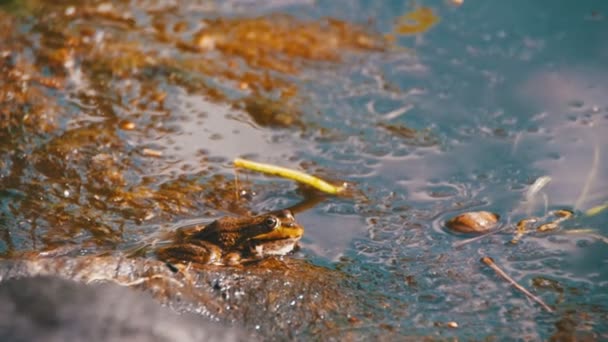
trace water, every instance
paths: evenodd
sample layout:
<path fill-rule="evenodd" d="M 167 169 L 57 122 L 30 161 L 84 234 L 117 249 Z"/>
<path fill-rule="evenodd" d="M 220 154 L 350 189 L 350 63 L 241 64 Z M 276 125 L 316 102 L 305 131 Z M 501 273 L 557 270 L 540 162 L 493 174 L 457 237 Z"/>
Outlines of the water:
<path fill-rule="evenodd" d="M 309 19 L 333 17 L 370 26 L 383 34 L 393 34 L 396 18 L 414 9 L 403 1 L 266 1 L 254 4 L 248 1 L 189 3 L 157 16 L 141 9 L 160 5 L 137 2 L 116 4 L 145 29 L 132 31 L 128 42 L 144 41 L 146 47 L 108 44 L 96 52 L 100 70 L 93 73 L 78 47 L 72 52 L 77 66 L 67 78 L 67 91 L 43 90 L 44 95 L 57 100 L 56 129 L 6 133 L 2 149 L 1 179 L 4 242 L 0 247 L 5 252 L 58 245 L 63 241 L 92 242 L 101 247 L 121 248 L 171 223 L 199 216 L 216 217 L 239 206 L 262 212 L 292 205 L 301 198 L 294 183 L 249 174 L 257 194 L 248 200 L 233 200 L 231 160 L 238 155 L 356 182 L 370 201 L 331 199 L 297 216 L 307 230 L 300 256 L 351 273 L 371 295 L 366 299 L 384 323 L 404 335 L 479 339 L 504 336 L 514 339 L 546 339 L 558 332 L 597 339 L 608 338 L 608 272 L 605 242 L 586 234 L 528 234 L 516 245 L 510 244 L 513 228 L 456 249 L 453 244 L 464 239 L 443 229 L 443 221 L 466 210 L 491 210 L 510 226 L 528 215 L 543 216 L 548 209 L 575 209 L 576 218 L 566 222 L 562 230 L 589 228 L 607 237 L 607 211 L 588 218 L 583 212 L 608 201 L 607 138 L 608 118 L 606 44 L 608 6 L 599 2 L 465 2 L 459 7 L 443 1 L 426 1 L 418 5 L 431 8 L 441 21 L 423 34 L 396 37 L 396 44 L 384 51 L 344 53 L 344 63 L 312 62 L 286 78 L 298 86 L 297 102 L 305 128 L 272 128 L 260 126 L 231 101 L 243 94 L 224 73 L 210 74 L 177 65 L 155 64 L 136 54 L 118 67 L 100 56 L 147 50 L 150 58 L 201 59 L 196 53 L 179 50 L 150 34 L 154 19 L 171 28 L 186 23 L 175 35 L 188 38 L 199 29 L 200 19 L 224 15 L 265 15 L 275 11 Z M 483 256 L 490 256 L 512 277 L 556 308 L 557 314 L 549 314 L 517 292 L 478 261 Z M 88 39 L 115 38 L 125 24 L 114 17 L 90 24 L 96 30 Z M 533 202 L 523 202 L 528 187 L 541 176 L 552 177 Z M 28 37 L 28 29 L 36 43 L 24 50 L 38 52 L 40 45 L 60 45 L 65 42 L 43 42 L 28 25 L 19 22 Z M 43 76 L 56 76 L 66 72 L 57 65 L 42 71 Z M 136 123 L 135 131 L 117 129 L 121 119 Z M 73 73 L 82 69 L 88 76 L 88 84 L 78 82 Z M 160 158 L 145 156 L 142 148 L 163 151 Z M 218 100 L 208 87 L 227 89 Z M 28 60 L 27 53 L 15 53 L 12 61 Z M 382 328 L 374 326 L 361 329 L 362 335 Z M 74 21 L 74 32 L 90 26 Z M 457 322 L 458 328 L 447 328 L 447 322 Z M 56 149 L 44 149 L 51 142 Z"/>

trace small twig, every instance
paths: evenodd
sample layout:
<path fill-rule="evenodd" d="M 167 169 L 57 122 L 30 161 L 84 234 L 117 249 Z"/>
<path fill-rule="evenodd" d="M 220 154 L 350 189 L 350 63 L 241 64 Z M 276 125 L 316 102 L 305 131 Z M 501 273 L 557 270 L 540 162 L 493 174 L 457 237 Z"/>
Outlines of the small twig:
<path fill-rule="evenodd" d="M 145 156 L 153 157 L 157 157 L 158 158 L 163 156 L 163 152 L 162 151 L 148 148 L 144 148 L 141 153 Z"/>
<path fill-rule="evenodd" d="M 485 256 L 481 259 L 481 263 L 482 262 L 494 270 L 497 274 L 508 282 L 514 287 L 536 302 L 543 307 L 546 311 L 550 312 L 554 312 L 554 310 L 546 304 L 543 300 L 529 292 L 529 291 L 520 285 L 495 264 L 492 258 Z"/>
<path fill-rule="evenodd" d="M 480 240 L 484 238 L 502 231 L 509 227 L 509 224 L 505 224 L 494 230 L 478 236 L 461 241 L 456 242 L 451 245 L 455 248 L 457 248 L 473 242 Z"/>

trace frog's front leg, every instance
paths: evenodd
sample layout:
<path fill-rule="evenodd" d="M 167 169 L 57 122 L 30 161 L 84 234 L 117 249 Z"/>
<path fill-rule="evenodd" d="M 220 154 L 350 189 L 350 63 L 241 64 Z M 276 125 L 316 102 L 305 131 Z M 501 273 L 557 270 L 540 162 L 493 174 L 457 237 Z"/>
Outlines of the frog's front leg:
<path fill-rule="evenodd" d="M 232 266 L 236 266 L 241 265 L 241 264 L 244 259 L 242 259 L 241 254 L 240 252 L 232 252 L 225 254 L 222 258 L 222 263 L 223 265 Z"/>
<path fill-rule="evenodd" d="M 161 248 L 156 251 L 158 257 L 162 260 L 169 263 L 190 263 L 190 262 L 198 264 L 220 264 L 222 261 L 222 250 L 216 245 L 202 241 L 198 241 L 197 244 L 185 243 L 177 244 Z"/>

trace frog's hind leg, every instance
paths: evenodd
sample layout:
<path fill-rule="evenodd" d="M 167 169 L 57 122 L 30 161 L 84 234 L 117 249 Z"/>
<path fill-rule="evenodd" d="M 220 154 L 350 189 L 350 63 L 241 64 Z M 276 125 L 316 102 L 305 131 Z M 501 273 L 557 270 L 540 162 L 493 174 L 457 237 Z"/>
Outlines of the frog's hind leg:
<path fill-rule="evenodd" d="M 169 263 L 183 263 L 206 264 L 216 264 L 221 262 L 221 251 L 215 246 L 209 246 L 203 245 L 203 246 L 191 244 L 179 244 L 161 248 L 156 251 L 157 256 L 162 260 Z"/>

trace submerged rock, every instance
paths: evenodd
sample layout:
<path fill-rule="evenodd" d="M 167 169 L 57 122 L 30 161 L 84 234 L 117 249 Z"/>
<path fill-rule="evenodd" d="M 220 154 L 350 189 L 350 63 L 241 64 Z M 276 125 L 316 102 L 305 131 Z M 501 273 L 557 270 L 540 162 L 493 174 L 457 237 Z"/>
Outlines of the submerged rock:
<path fill-rule="evenodd" d="M 271 258 L 243 267 L 200 266 L 195 268 L 178 269 L 157 260 L 111 256 L 87 256 L 72 258 L 66 257 L 7 260 L 0 263 L 0 280 L 46 275 L 51 275 L 84 283 L 110 282 L 143 290 L 152 294 L 156 299 L 180 312 L 197 312 L 210 319 L 240 324 L 262 336 L 293 338 L 305 333 L 322 339 L 340 336 L 346 325 L 352 325 L 347 318 L 353 315 L 366 316 L 357 300 L 362 294 L 348 284 L 348 277 L 342 273 L 312 265 L 302 260 L 292 259 L 282 260 Z"/>
<path fill-rule="evenodd" d="M 185 342 L 206 341 L 250 341 L 251 337 L 234 328 L 224 326 L 218 323 L 206 322 L 202 317 L 191 314 L 179 315 L 166 308 L 161 307 L 148 295 L 110 283 L 90 285 L 86 285 L 52 276 L 38 276 L 4 281 L 0 286 L 0 340 L 5 341 L 128 341 L 181 341 Z"/>

